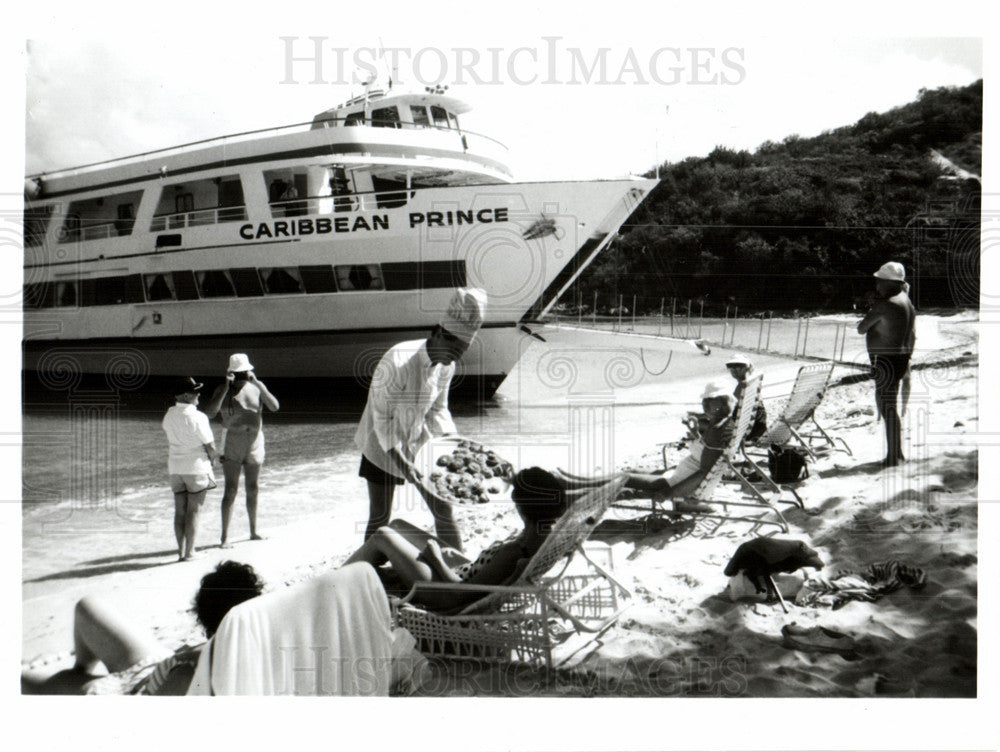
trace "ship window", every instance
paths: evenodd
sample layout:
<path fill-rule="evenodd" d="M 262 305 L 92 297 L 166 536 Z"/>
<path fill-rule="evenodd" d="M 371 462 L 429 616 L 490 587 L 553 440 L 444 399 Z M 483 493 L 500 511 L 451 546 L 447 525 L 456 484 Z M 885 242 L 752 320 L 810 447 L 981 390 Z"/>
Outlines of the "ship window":
<path fill-rule="evenodd" d="M 350 211 L 354 209 L 355 200 L 352 194 L 350 182 L 346 170 L 342 167 L 334 167 L 329 181 L 331 192 L 334 197 L 334 212 Z"/>
<path fill-rule="evenodd" d="M 380 268 L 378 264 L 367 264 L 363 265 L 335 266 L 338 288 L 343 291 L 379 290 L 384 289 Z"/>
<path fill-rule="evenodd" d="M 443 128 L 449 128 L 448 113 L 444 108 L 437 106 L 431 106 L 430 110 L 434 125 Z"/>
<path fill-rule="evenodd" d="M 49 283 L 33 283 L 24 286 L 23 295 L 24 308 L 37 309 L 51 307 L 53 306 L 53 286 Z"/>
<path fill-rule="evenodd" d="M 122 215 L 122 206 L 137 206 L 141 199 L 143 191 L 132 191 L 124 193 L 71 201 L 60 234 L 60 242 L 111 238 L 122 235 L 130 235 L 132 228 L 131 217 Z"/>
<path fill-rule="evenodd" d="M 347 115 L 345 119 L 345 126 L 354 126 L 363 125 L 364 121 L 364 111 L 357 111 Z"/>
<path fill-rule="evenodd" d="M 263 291 L 257 269 L 253 268 L 234 268 L 229 270 L 235 287 L 236 292 L 239 297 L 244 297 L 263 296 Z"/>
<path fill-rule="evenodd" d="M 173 282 L 170 273 L 160 274 L 145 275 L 144 280 L 146 295 L 146 300 L 152 302 L 168 300 L 174 300 L 176 297 L 173 286 Z"/>
<path fill-rule="evenodd" d="M 25 207 L 23 221 L 23 231 L 24 245 L 29 247 L 42 245 L 44 241 L 49 219 L 52 212 L 52 205 L 36 207 Z"/>
<path fill-rule="evenodd" d="M 150 227 L 151 232 L 159 232 L 170 229 L 210 225 L 230 221 L 240 221 L 246 218 L 244 197 L 239 176 L 230 175 L 189 181 L 179 184 L 165 186 L 161 191 Z"/>
<path fill-rule="evenodd" d="M 190 212 L 194 210 L 194 198 L 193 193 L 177 193 L 174 200 L 175 206 L 175 213 L 186 212 Z"/>
<path fill-rule="evenodd" d="M 426 107 L 422 106 L 417 106 L 411 105 L 410 109 L 413 122 L 416 126 L 430 126 L 430 121 Z"/>
<path fill-rule="evenodd" d="M 428 262 L 412 262 L 386 263 L 381 266 L 386 291 L 460 287 L 466 285 L 466 270 L 464 261 L 432 261 Z"/>
<path fill-rule="evenodd" d="M 405 182 L 379 177 L 372 174 L 372 187 L 376 194 L 376 202 L 378 208 L 398 208 L 407 205 L 407 195 Z"/>
<path fill-rule="evenodd" d="M 56 307 L 75 307 L 77 304 L 77 287 L 75 281 L 67 281 L 65 282 L 58 282 L 56 286 L 55 303 Z"/>
<path fill-rule="evenodd" d="M 81 293 L 81 301 L 83 305 L 115 305 L 129 303 L 143 302 L 142 288 L 139 275 L 131 275 L 88 280 L 83 281 Z"/>
<path fill-rule="evenodd" d="M 199 292 L 202 298 L 234 297 L 235 291 L 231 280 L 228 273 L 224 270 L 207 270 L 196 272 L 196 278 Z"/>
<path fill-rule="evenodd" d="M 332 267 L 328 265 L 313 265 L 299 267 L 301 278 L 307 294 L 336 292 L 335 278 Z"/>
<path fill-rule="evenodd" d="M 117 211 L 117 219 L 115 223 L 116 232 L 120 236 L 130 235 L 133 229 L 135 217 L 134 208 L 134 204 L 130 203 L 118 204 Z"/>
<path fill-rule="evenodd" d="M 261 275 L 264 281 L 265 291 L 269 294 L 291 294 L 303 292 L 301 277 L 299 270 L 293 267 L 287 268 L 267 268 L 261 269 Z"/>
<path fill-rule="evenodd" d="M 450 112 L 447 112 L 450 124 L 452 129 L 458 130 L 459 126 L 458 119 L 456 115 Z"/>
<path fill-rule="evenodd" d="M 308 183 L 306 173 L 289 173 L 285 171 L 265 171 L 264 177 L 268 187 L 269 200 L 273 217 L 301 216 L 308 213 L 308 202 L 299 199 L 306 196 Z"/>
<path fill-rule="evenodd" d="M 155 244 L 155 247 L 158 251 L 160 248 L 171 247 L 178 247 L 182 245 L 182 234 L 162 234 L 157 236 Z"/>
<path fill-rule="evenodd" d="M 78 298 L 77 303 L 81 306 L 91 306 L 96 304 L 96 284 L 94 279 L 82 279 L 78 285 Z"/>
<path fill-rule="evenodd" d="M 372 127 L 391 127 L 396 128 L 400 127 L 400 119 L 397 107 L 389 107 L 374 109 L 371 116 Z"/>
<path fill-rule="evenodd" d="M 195 282 L 194 274 L 191 270 L 173 271 L 172 277 L 176 294 L 177 300 L 193 300 L 198 299 L 198 293 Z"/>

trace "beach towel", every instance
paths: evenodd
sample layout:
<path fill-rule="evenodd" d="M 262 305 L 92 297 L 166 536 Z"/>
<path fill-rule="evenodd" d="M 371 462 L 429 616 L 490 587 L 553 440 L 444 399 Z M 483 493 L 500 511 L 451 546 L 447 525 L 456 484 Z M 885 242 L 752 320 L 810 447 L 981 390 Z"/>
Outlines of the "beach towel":
<path fill-rule="evenodd" d="M 830 606 L 835 610 L 854 600 L 873 602 L 885 595 L 906 586 L 912 589 L 921 589 L 926 583 L 926 573 L 921 569 L 906 565 L 896 560 L 890 560 L 885 562 L 873 564 L 861 572 L 840 571 L 830 578 L 818 576 L 807 579 L 795 599 L 796 604 L 802 606 Z"/>
<path fill-rule="evenodd" d="M 373 568 L 363 563 L 350 565 L 287 589 L 262 595 L 238 605 L 229 612 L 200 660 L 188 694 L 245 695 L 325 695 L 388 696 L 392 678 L 393 641 L 387 597 Z"/>

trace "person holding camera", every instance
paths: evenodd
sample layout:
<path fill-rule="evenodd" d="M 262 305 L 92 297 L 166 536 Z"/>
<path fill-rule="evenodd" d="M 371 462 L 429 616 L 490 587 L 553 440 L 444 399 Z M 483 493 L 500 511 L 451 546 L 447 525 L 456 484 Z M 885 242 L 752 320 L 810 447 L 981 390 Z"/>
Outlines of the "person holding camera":
<path fill-rule="evenodd" d="M 243 474 L 251 540 L 263 540 L 257 531 L 258 480 L 265 453 L 265 445 L 262 427 L 262 414 L 265 407 L 273 412 L 279 410 L 279 402 L 257 377 L 247 355 L 242 352 L 230 356 L 225 383 L 218 387 L 205 407 L 205 412 L 210 418 L 220 412 L 224 429 L 221 442 L 222 448 L 221 457 L 225 482 L 222 504 L 221 548 L 229 548 L 228 531 L 241 473 Z"/>

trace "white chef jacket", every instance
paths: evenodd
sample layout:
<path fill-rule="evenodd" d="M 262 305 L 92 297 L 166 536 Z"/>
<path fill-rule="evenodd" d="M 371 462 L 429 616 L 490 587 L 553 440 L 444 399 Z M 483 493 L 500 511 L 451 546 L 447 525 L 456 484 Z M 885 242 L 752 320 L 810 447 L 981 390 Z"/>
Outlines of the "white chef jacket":
<path fill-rule="evenodd" d="M 208 417 L 194 405 L 189 403 L 178 403 L 169 408 L 161 423 L 169 444 L 168 465 L 168 474 L 212 474 L 212 465 L 207 456 L 204 445 L 213 443 L 214 438 Z"/>
<path fill-rule="evenodd" d="M 399 450 L 405 455 L 411 457 L 433 436 L 457 433 L 448 405 L 448 390 L 455 371 L 455 364 L 432 364 L 426 348 L 426 340 L 414 340 L 397 344 L 385 353 L 374 372 L 365 408 L 355 436 L 356 445 L 367 459 L 385 472 L 395 475 L 386 454 L 393 449 Z"/>

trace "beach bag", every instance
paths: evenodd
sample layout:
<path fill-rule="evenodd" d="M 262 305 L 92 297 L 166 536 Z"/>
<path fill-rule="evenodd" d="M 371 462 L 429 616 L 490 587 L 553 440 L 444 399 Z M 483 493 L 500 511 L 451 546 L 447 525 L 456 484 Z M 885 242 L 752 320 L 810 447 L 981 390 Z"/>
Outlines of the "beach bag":
<path fill-rule="evenodd" d="M 782 447 L 773 444 L 768 452 L 768 464 L 770 476 L 775 483 L 793 483 L 807 478 L 809 474 L 806 459 L 806 453 L 802 450 L 792 447 Z"/>

